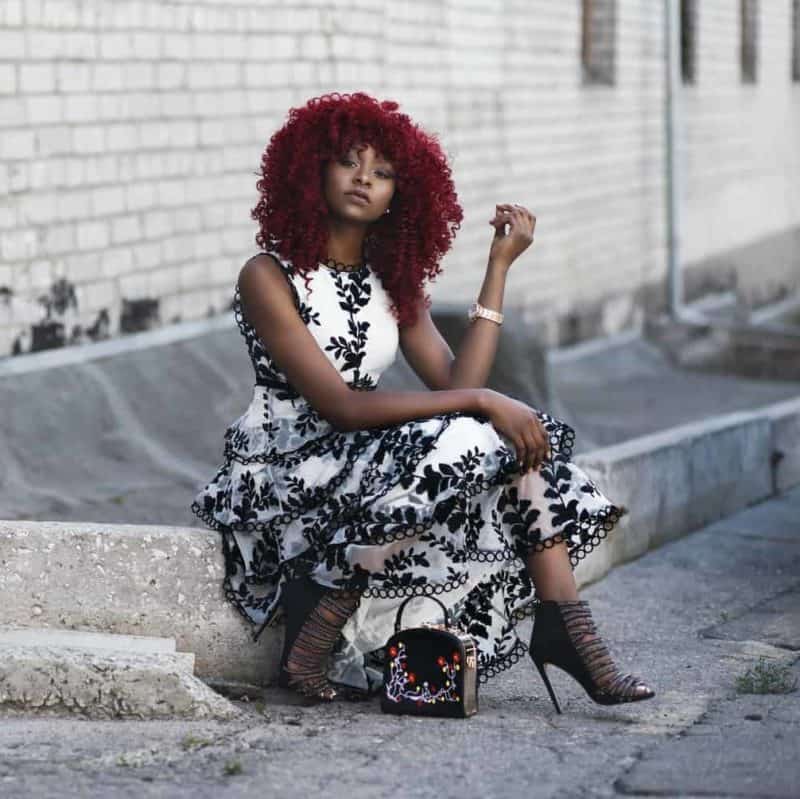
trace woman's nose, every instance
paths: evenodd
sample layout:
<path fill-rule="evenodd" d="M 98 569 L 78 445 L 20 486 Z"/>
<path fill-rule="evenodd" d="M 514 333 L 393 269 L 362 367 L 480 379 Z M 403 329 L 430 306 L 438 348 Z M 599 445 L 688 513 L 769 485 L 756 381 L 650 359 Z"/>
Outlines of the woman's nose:
<path fill-rule="evenodd" d="M 366 164 L 360 164 L 357 169 L 355 173 L 355 178 L 363 183 L 369 180 L 369 175 L 371 167 Z"/>

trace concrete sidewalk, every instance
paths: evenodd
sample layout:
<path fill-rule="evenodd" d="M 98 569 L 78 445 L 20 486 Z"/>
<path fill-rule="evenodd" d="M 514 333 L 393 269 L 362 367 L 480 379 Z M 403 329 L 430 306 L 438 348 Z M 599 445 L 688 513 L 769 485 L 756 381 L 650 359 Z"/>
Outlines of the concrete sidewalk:
<path fill-rule="evenodd" d="M 800 488 L 795 488 L 622 564 L 580 593 L 590 601 L 597 624 L 620 668 L 644 677 L 658 693 L 651 701 L 610 707 L 595 705 L 563 671 L 549 669 L 565 714 L 557 715 L 528 657 L 481 688 L 479 715 L 467 720 L 396 718 L 381 714 L 378 702 L 300 708 L 290 704 L 289 694 L 269 688 L 263 701 L 238 701 L 245 717 L 229 722 L 91 722 L 54 719 L 6 719 L 0 727 L 0 795 L 7 797 L 227 797 L 324 795 L 354 799 L 402 793 L 406 797 L 588 797 L 629 796 L 796 797 L 800 774 L 796 743 L 800 737 L 800 692 L 755 695 L 736 693 L 735 680 L 763 658 L 800 676 Z"/>

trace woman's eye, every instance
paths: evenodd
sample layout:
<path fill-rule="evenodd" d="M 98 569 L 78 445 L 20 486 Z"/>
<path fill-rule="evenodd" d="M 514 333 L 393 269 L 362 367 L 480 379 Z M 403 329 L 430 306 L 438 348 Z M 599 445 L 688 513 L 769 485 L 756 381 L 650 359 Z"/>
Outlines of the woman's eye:
<path fill-rule="evenodd" d="M 345 158 L 340 159 L 340 163 L 347 166 L 352 165 L 356 165 L 356 162 L 351 159 Z M 385 178 L 391 179 L 395 176 L 391 173 L 387 172 L 384 170 L 378 170 L 378 174 Z"/>

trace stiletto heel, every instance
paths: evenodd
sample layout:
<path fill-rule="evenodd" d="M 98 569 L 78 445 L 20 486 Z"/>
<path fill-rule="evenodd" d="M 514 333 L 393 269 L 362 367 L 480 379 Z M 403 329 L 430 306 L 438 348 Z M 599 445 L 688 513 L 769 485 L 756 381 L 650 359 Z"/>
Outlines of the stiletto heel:
<path fill-rule="evenodd" d="M 541 677 L 545 684 L 551 699 L 558 713 L 561 714 L 562 712 L 551 684 L 545 670 L 544 663 L 534 660 L 534 663 L 538 670 Z"/>
<path fill-rule="evenodd" d="M 544 664 L 549 663 L 565 671 L 581 685 L 592 700 L 600 704 L 609 705 L 643 700 L 654 697 L 656 692 L 635 675 L 621 673 L 614 664 L 606 646 L 599 636 L 587 600 L 542 600 L 535 613 L 534 624 L 529 646 L 529 654 L 540 673 L 557 711 L 561 712 L 551 685 L 544 669 Z"/>

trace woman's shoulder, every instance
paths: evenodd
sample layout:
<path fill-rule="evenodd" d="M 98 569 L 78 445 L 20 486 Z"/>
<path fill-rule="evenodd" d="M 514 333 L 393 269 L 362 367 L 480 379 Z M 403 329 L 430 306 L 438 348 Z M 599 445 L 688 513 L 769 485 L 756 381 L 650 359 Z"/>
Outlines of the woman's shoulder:
<path fill-rule="evenodd" d="M 277 250 L 270 249 L 268 250 L 263 250 L 250 257 L 244 264 L 240 272 L 237 281 L 237 287 L 241 279 L 241 275 L 248 271 L 254 270 L 259 271 L 265 266 L 269 269 L 275 269 L 267 265 L 276 263 L 288 283 L 294 287 L 296 275 L 291 260 L 281 255 Z"/>
<path fill-rule="evenodd" d="M 249 258 L 242 267 L 236 280 L 235 297 L 241 297 L 242 284 L 248 282 L 242 278 L 248 273 L 259 273 L 264 267 L 269 271 L 274 270 L 274 266 L 268 266 L 272 263 L 277 263 L 278 267 L 290 289 L 296 306 L 300 307 L 301 299 L 291 261 L 283 256 L 276 250 L 269 249 L 259 252 Z M 259 261 L 264 262 L 259 265 Z"/>
<path fill-rule="evenodd" d="M 265 256 L 272 256 L 284 272 L 291 274 L 294 271 L 291 259 L 287 258 L 275 249 L 266 249 L 268 250 L 263 250 L 257 253 L 248 260 L 254 260 Z"/>

